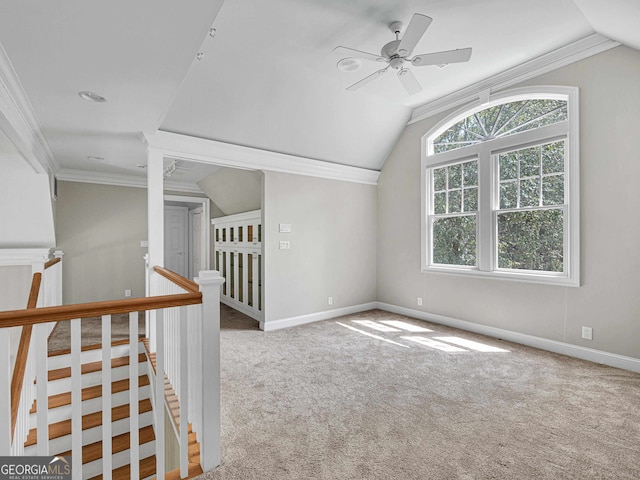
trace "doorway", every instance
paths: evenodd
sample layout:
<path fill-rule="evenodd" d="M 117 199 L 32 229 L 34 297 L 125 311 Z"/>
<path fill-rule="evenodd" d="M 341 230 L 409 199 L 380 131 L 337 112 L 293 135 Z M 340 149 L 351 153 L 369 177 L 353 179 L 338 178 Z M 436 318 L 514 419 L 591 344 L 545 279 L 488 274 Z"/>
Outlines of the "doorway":
<path fill-rule="evenodd" d="M 190 279 L 197 277 L 200 271 L 209 269 L 210 262 L 209 233 L 210 229 L 209 222 L 209 199 L 201 197 L 192 197 L 165 195 L 164 216 L 164 264 L 166 268 Z"/>

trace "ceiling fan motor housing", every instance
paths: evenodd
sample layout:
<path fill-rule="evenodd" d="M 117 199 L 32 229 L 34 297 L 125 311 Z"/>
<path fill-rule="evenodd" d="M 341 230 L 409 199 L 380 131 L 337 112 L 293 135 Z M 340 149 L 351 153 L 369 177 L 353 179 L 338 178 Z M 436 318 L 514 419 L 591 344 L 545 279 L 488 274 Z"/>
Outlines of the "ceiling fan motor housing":
<path fill-rule="evenodd" d="M 398 54 L 397 50 L 401 40 L 394 40 L 384 45 L 381 51 L 381 55 L 388 60 L 389 64 L 392 68 L 397 69 L 401 68 L 405 60 L 405 59 Z"/>

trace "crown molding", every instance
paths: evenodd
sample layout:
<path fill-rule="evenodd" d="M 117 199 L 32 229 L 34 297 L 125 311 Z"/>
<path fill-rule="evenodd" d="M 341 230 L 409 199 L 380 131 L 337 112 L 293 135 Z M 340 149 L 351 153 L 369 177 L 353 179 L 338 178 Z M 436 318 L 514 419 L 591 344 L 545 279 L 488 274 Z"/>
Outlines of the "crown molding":
<path fill-rule="evenodd" d="M 118 174 L 110 174 L 91 171 L 67 169 L 58 170 L 56 176 L 59 181 L 64 181 L 84 183 L 89 183 L 105 185 L 130 187 L 139 188 L 147 188 L 147 178 Z M 171 191 L 203 194 L 202 190 L 195 184 L 178 182 L 165 180 L 164 185 L 164 190 Z"/>
<path fill-rule="evenodd" d="M 0 45 L 0 128 L 34 170 L 35 173 L 55 174 L 59 167 L 57 163 L 32 106 L 10 61 L 2 45 Z"/>
<path fill-rule="evenodd" d="M 490 94 L 495 93 L 528 80 L 616 47 L 622 44 L 599 34 L 593 34 L 584 38 L 486 79 L 433 101 L 414 108 L 408 124 L 410 124 L 479 99 L 488 98 Z"/>
<path fill-rule="evenodd" d="M 165 157 L 212 164 L 228 167 L 255 170 L 263 170 L 301 175 L 373 185 L 376 185 L 380 172 L 362 168 L 331 163 L 293 155 L 269 151 L 233 144 L 162 131 L 158 131 L 154 133 L 145 133 L 144 137 L 150 149 L 159 152 Z"/>

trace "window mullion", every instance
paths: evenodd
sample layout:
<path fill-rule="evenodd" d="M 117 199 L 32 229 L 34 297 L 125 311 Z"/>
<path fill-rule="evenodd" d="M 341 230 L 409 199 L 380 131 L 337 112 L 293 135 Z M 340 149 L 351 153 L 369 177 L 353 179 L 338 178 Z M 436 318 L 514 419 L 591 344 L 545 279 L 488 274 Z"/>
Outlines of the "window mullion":
<path fill-rule="evenodd" d="M 480 271 L 491 271 L 493 263 L 493 253 L 495 241 L 494 224 L 492 217 L 492 213 L 495 203 L 495 193 L 496 185 L 494 179 L 494 168 L 489 147 L 485 144 L 480 151 L 478 157 L 478 178 L 479 198 L 477 224 L 477 266 Z"/>

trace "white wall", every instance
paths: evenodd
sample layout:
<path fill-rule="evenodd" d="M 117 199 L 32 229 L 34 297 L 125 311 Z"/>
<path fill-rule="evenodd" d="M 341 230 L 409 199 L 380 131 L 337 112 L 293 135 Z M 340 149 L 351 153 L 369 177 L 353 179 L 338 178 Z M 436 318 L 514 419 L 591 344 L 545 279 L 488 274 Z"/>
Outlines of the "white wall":
<path fill-rule="evenodd" d="M 376 289 L 376 186 L 272 172 L 265 172 L 263 218 L 265 269 L 265 322 L 305 315 L 375 301 Z M 291 223 L 292 233 L 279 233 L 279 223 Z M 291 240 L 291 250 L 279 250 L 279 240 Z M 326 299 L 333 296 L 334 304 L 329 306 Z"/>
<path fill-rule="evenodd" d="M 578 288 L 551 286 L 420 272 L 420 144 L 422 135 L 450 112 L 409 125 L 383 168 L 378 187 L 378 300 L 382 302 L 627 356 L 640 358 L 640 249 L 637 242 L 640 237 L 640 194 L 637 186 L 640 176 L 640 151 L 637 140 L 640 123 L 640 52 L 626 47 L 619 47 L 519 85 L 570 85 L 580 87 L 581 169 L 581 254 L 582 286 Z M 593 327 L 593 341 L 581 340 L 582 325 Z M 417 306 L 417 297 L 424 297 L 423 307 Z"/>
<path fill-rule="evenodd" d="M 0 311 L 26 309 L 33 275 L 31 265 L 18 266 L 0 266 Z"/>
<path fill-rule="evenodd" d="M 21 265 L 19 266 L 0 266 L 0 311 L 15 310 L 20 310 L 26 308 L 29 296 L 33 275 L 31 265 Z M 10 354 L 12 369 L 19 343 L 22 327 L 12 327 L 10 330 Z"/>
<path fill-rule="evenodd" d="M 262 172 L 243 170 L 223 167 L 213 173 L 199 182 L 198 185 L 201 189 L 213 202 L 224 215 L 230 215 L 260 209 L 262 197 Z M 211 216 L 215 218 L 221 215 L 214 211 L 215 215 Z"/>
<path fill-rule="evenodd" d="M 4 174 L 0 179 L 0 248 L 30 248 L 41 247 L 48 248 L 55 247 L 56 241 L 54 227 L 54 221 L 48 175 L 42 174 Z"/>

